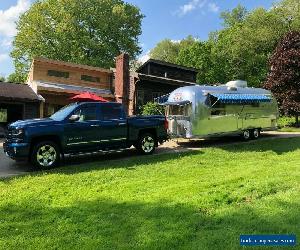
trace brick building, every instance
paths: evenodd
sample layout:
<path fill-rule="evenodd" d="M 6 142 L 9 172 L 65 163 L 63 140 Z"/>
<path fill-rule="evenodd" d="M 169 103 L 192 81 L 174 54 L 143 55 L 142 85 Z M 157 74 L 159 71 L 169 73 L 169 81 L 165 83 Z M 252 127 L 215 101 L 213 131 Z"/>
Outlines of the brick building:
<path fill-rule="evenodd" d="M 42 96 L 44 100 L 41 104 L 40 109 L 40 117 L 45 117 L 49 116 L 56 111 L 70 102 L 69 98 L 81 92 L 91 92 L 101 96 L 109 100 L 114 100 L 113 83 L 113 71 L 96 67 L 71 63 L 40 58 L 35 58 L 32 63 L 28 78 L 27 83 L 34 91 L 38 95 Z"/>
<path fill-rule="evenodd" d="M 86 92 L 91 92 L 111 101 L 116 101 L 124 104 L 129 115 L 139 113 L 141 106 L 148 102 L 153 100 L 158 97 L 169 93 L 179 87 L 195 84 L 197 71 L 194 69 L 151 59 L 146 62 L 135 72 L 130 72 L 129 67 L 129 56 L 126 54 L 122 54 L 116 58 L 116 67 L 112 69 L 107 69 L 42 58 L 35 58 L 32 63 L 30 71 L 28 75 L 27 85 L 21 85 L 8 83 L 0 85 L 0 109 L 10 104 L 9 109 L 9 113 L 10 121 L 21 119 L 41 117 L 47 117 L 62 107 L 70 102 L 69 98 L 79 93 Z M 13 102 L 20 106 L 12 106 Z M 14 117 L 13 110 L 16 111 Z"/>

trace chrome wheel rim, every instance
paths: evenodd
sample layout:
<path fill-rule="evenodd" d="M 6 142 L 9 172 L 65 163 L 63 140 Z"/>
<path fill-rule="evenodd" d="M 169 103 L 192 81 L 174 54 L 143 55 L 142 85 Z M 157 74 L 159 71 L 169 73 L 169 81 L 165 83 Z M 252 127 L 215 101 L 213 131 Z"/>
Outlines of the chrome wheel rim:
<path fill-rule="evenodd" d="M 250 131 L 249 130 L 245 130 L 243 133 L 244 140 L 245 139 L 249 139 L 250 137 Z"/>
<path fill-rule="evenodd" d="M 151 136 L 147 136 L 143 138 L 142 143 L 142 150 L 146 153 L 147 153 L 151 152 L 154 148 L 155 144 L 154 140 Z"/>
<path fill-rule="evenodd" d="M 54 147 L 50 145 L 45 145 L 41 147 L 40 147 L 37 152 L 37 161 L 40 166 L 47 167 L 51 166 L 55 162 L 57 155 L 56 151 Z"/>
<path fill-rule="evenodd" d="M 254 138 L 258 138 L 259 136 L 259 130 L 255 129 L 253 132 L 253 134 Z"/>

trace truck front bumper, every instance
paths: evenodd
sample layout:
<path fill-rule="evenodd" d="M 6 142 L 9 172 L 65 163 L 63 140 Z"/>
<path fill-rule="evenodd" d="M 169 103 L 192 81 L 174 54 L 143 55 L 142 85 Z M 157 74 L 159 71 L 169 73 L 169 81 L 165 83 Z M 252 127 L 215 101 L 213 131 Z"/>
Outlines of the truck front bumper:
<path fill-rule="evenodd" d="M 29 143 L 17 143 L 5 141 L 3 144 L 3 149 L 6 155 L 11 158 L 15 160 L 27 159 L 29 157 L 30 147 Z"/>

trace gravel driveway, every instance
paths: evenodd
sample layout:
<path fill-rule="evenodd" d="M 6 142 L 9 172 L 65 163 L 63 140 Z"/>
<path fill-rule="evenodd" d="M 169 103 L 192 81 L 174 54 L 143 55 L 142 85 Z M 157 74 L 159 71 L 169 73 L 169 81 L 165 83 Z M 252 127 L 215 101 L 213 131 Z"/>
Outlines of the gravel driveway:
<path fill-rule="evenodd" d="M 250 143 L 248 142 L 241 142 L 240 137 L 224 137 L 220 138 L 206 140 L 172 140 L 167 142 L 162 145 L 157 149 L 156 154 L 170 153 L 171 152 L 175 153 L 188 151 L 193 150 L 199 150 L 208 147 L 218 146 L 239 143 Z M 0 177 L 8 177 L 12 176 L 21 175 L 35 171 L 28 163 L 17 163 L 6 156 L 3 151 L 2 144 L 3 141 L 0 140 Z M 89 162 L 103 160 L 109 160 L 126 158 L 138 154 L 134 149 L 130 149 L 121 152 L 117 152 L 106 154 L 101 153 L 93 154 L 88 156 L 84 156 L 66 157 L 65 165 L 72 165 Z M 262 136 L 259 140 L 282 138 L 300 137 L 300 133 L 280 132 L 275 132 L 263 132 Z"/>

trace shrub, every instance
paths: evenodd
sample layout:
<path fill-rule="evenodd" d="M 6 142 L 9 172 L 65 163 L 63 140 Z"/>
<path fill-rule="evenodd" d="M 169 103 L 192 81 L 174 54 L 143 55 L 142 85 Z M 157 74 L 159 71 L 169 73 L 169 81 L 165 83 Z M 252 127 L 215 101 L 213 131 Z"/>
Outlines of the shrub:
<path fill-rule="evenodd" d="M 149 102 L 143 106 L 142 109 L 142 115 L 164 115 L 165 111 L 164 113 L 164 107 L 155 102 Z"/>
<path fill-rule="evenodd" d="M 293 117 L 283 116 L 279 118 L 278 123 L 279 128 L 286 127 L 290 127 L 295 125 L 295 121 Z"/>

